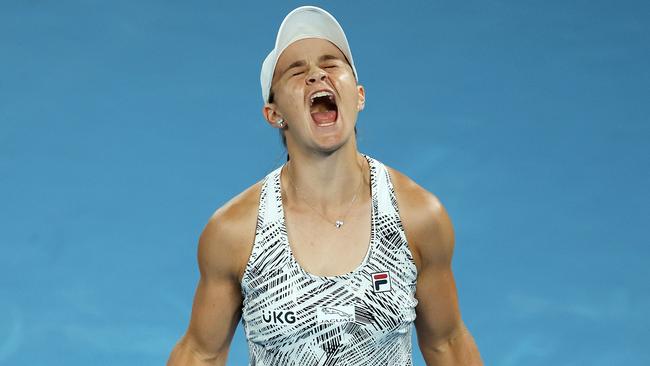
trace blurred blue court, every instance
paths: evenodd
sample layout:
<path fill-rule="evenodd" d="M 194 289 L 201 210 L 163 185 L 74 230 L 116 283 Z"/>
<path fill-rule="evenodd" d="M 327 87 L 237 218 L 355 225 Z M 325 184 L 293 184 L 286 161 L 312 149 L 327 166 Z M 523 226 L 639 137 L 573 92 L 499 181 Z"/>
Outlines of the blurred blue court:
<path fill-rule="evenodd" d="M 456 235 L 455 273 L 463 317 L 477 342 L 486 365 L 510 366 L 573 365 L 650 365 L 650 233 L 650 68 L 650 3 L 643 1 L 473 1 L 463 2 L 315 2 L 333 13 L 346 30 L 368 101 L 358 120 L 360 150 L 407 174 L 442 199 L 454 223 Z M 0 0 L 0 365 L 162 365 L 187 326 L 198 273 L 195 246 L 204 224 L 215 209 L 284 161 L 278 135 L 262 122 L 259 69 L 283 17 L 300 2 L 221 3 L 208 1 L 65 1 L 47 2 Z M 240 328 L 233 342 L 228 365 L 246 365 L 246 343 Z M 416 347 L 415 365 L 425 365 Z"/>

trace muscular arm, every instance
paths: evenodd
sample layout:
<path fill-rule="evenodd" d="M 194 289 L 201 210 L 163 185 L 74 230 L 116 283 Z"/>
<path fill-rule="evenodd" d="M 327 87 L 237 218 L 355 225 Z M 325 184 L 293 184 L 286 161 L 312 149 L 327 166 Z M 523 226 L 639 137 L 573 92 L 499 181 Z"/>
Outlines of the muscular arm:
<path fill-rule="evenodd" d="M 246 193 L 243 193 L 244 199 L 240 196 L 216 212 L 209 221 L 199 239 L 198 252 L 198 261 L 200 276 L 194 299 L 190 323 L 186 333 L 174 347 L 167 364 L 169 366 L 225 365 L 232 337 L 241 315 L 242 298 L 239 280 L 243 271 L 254 237 L 255 219 L 254 211 L 245 199 Z"/>
<path fill-rule="evenodd" d="M 443 206 L 435 196 L 415 184 L 406 177 L 392 170 L 391 176 L 396 177 L 394 181 L 402 218 L 408 241 L 413 252 L 418 269 L 416 296 L 418 303 L 416 309 L 417 317 L 415 323 L 420 349 L 428 366 L 476 366 L 483 365 L 475 342 L 462 320 L 458 304 L 457 292 L 451 266 L 454 247 L 454 236 L 452 224 Z"/>

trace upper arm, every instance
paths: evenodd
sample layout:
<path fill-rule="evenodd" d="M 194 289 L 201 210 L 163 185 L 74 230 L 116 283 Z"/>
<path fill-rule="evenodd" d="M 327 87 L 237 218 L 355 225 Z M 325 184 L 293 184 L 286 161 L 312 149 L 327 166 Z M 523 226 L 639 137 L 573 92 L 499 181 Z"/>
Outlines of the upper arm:
<path fill-rule="evenodd" d="M 446 210 L 436 197 L 432 195 L 425 202 L 427 207 L 423 207 L 421 216 L 424 222 L 419 223 L 420 227 L 413 230 L 419 233 L 412 236 L 419 256 L 420 266 L 417 282 L 416 293 L 418 304 L 416 311 L 417 315 L 415 324 L 419 342 L 423 346 L 435 347 L 440 344 L 444 343 L 462 329 L 462 322 L 458 302 L 457 291 L 451 265 L 454 248 L 454 234 L 452 225 Z"/>
<path fill-rule="evenodd" d="M 446 210 L 438 198 L 399 173 L 392 171 L 390 176 L 394 177 L 396 193 L 400 207 L 400 212 L 409 245 L 418 269 L 417 287 L 415 295 L 418 301 L 415 324 L 419 343 L 428 347 L 435 346 L 446 341 L 463 327 L 458 304 L 457 292 L 451 265 L 454 249 L 454 230 Z"/>
<path fill-rule="evenodd" d="M 242 299 L 237 277 L 238 271 L 230 257 L 228 239 L 223 231 L 223 223 L 218 222 L 218 217 L 212 219 L 205 228 L 199 240 L 198 251 L 198 261 L 200 276 L 194 299 L 189 327 L 184 338 L 190 344 L 194 352 L 203 357 L 211 358 L 217 355 L 225 355 L 227 351 L 239 318 Z"/>
<path fill-rule="evenodd" d="M 210 219 L 199 238 L 197 259 L 200 273 L 200 278 L 196 289 L 189 326 L 186 333 L 172 353 L 169 364 L 192 364 L 197 361 L 207 364 L 224 365 L 231 341 L 241 315 L 242 297 L 239 280 L 251 250 L 255 232 L 256 206 L 240 202 L 231 202 L 217 211 Z"/>

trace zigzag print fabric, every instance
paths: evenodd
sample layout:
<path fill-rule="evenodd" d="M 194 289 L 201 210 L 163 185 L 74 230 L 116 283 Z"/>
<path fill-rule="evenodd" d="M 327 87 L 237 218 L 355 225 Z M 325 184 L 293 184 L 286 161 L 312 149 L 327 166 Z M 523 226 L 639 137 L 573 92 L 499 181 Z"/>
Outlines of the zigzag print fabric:
<path fill-rule="evenodd" d="M 242 319 L 249 345 L 249 366 L 355 366 L 412 365 L 411 331 L 417 303 L 415 292 L 417 272 L 401 223 L 393 187 L 387 170 L 383 164 L 365 155 L 369 163 L 372 198 L 372 210 L 371 241 L 366 256 L 357 269 L 344 275 L 323 277 L 308 273 L 295 261 L 289 245 L 281 197 L 280 176 L 281 166 L 265 177 L 262 186 L 254 246 L 242 279 L 243 304 Z"/>

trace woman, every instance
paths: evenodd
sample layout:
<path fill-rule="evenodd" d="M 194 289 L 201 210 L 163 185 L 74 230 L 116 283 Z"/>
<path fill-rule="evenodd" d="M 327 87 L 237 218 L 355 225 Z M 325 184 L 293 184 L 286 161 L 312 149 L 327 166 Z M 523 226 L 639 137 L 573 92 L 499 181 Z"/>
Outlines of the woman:
<path fill-rule="evenodd" d="M 451 265 L 454 244 L 452 224 L 439 200 L 405 176 L 356 150 L 355 126 L 358 113 L 364 108 L 365 92 L 358 80 L 348 43 L 338 23 L 328 12 L 314 7 L 301 7 L 288 14 L 279 30 L 275 47 L 264 62 L 261 77 L 265 119 L 282 133 L 290 157 L 285 164 L 217 210 L 206 226 L 199 240 L 199 265 L 201 276 L 196 292 L 189 329 L 170 355 L 169 365 L 224 365 L 232 336 L 241 316 L 246 331 L 251 365 L 411 365 L 411 324 L 415 323 L 420 348 L 428 365 L 481 365 L 480 356 L 472 337 L 461 320 Z"/>

